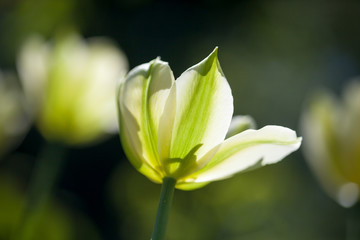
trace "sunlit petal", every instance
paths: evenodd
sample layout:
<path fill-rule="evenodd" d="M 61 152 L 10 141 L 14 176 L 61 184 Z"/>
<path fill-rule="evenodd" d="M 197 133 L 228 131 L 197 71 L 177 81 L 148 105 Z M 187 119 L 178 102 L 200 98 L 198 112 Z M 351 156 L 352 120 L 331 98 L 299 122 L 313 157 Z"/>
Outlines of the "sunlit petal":
<path fill-rule="evenodd" d="M 217 48 L 210 55 L 198 64 L 190 68 L 181 75 L 176 81 L 176 113 L 171 144 L 170 159 L 182 159 L 183 164 L 187 164 L 188 159 L 192 159 L 193 162 L 204 155 L 211 149 L 223 141 L 230 123 L 233 111 L 233 100 L 230 87 L 222 71 L 217 58 Z M 180 163 L 174 165 L 175 170 Z"/>
<path fill-rule="evenodd" d="M 197 172 L 180 181 L 189 182 L 205 182 L 218 180 L 227 178 L 239 172 L 270 164 L 276 163 L 292 152 L 298 149 L 301 143 L 301 138 L 297 137 L 295 132 L 287 128 L 276 126 L 267 126 L 259 130 L 247 130 L 224 141 L 215 155 L 207 165 Z"/>
<path fill-rule="evenodd" d="M 131 156 L 132 162 L 137 169 L 144 164 L 159 172 L 161 165 L 158 155 L 157 144 L 159 125 L 163 115 L 170 92 L 174 82 L 174 78 L 172 72 L 167 63 L 156 59 L 149 63 L 138 66 L 129 73 L 121 87 L 119 92 L 120 122 L 120 136 L 126 152 Z M 158 173 L 159 177 L 162 174 Z"/>
<path fill-rule="evenodd" d="M 185 182 L 181 182 L 176 185 L 176 188 L 182 190 L 186 191 L 197 190 L 195 189 L 201 188 L 205 186 L 211 182 L 205 182 L 195 183 L 193 182 L 189 183 Z"/>

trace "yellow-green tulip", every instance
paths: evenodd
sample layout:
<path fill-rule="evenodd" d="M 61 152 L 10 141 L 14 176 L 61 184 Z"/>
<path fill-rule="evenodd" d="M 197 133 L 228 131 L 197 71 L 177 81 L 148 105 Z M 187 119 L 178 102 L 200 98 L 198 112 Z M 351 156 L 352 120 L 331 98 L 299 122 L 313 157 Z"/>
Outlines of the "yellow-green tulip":
<path fill-rule="evenodd" d="M 85 41 L 75 34 L 59 35 L 53 42 L 47 42 L 38 36 L 31 37 L 24 44 L 20 52 L 18 60 L 18 67 L 25 93 L 32 108 L 36 125 L 44 137 L 49 140 L 74 145 L 91 143 L 101 138 L 107 133 L 117 132 L 117 121 L 115 97 L 119 79 L 125 76 L 127 69 L 127 61 L 123 53 L 108 40 L 103 38 L 95 38 Z"/>
<path fill-rule="evenodd" d="M 343 207 L 350 207 L 356 203 L 359 199 L 360 187 L 360 81 L 353 81 L 344 89 L 342 102 L 338 100 L 328 92 L 324 91 L 315 95 L 309 103 L 302 116 L 302 132 L 305 138 L 304 147 L 304 152 L 308 163 L 326 192 Z"/>
<path fill-rule="evenodd" d="M 210 182 L 227 178 L 237 173 L 269 164 L 276 163 L 292 152 L 298 149 L 302 139 L 297 137 L 295 132 L 287 128 L 278 126 L 266 126 L 258 130 L 246 130 L 234 135 L 225 139 L 232 119 L 233 111 L 233 99 L 230 87 L 221 69 L 217 56 L 217 47 L 207 58 L 187 70 L 175 81 L 173 74 L 168 64 L 158 58 L 150 62 L 134 68 L 120 85 L 118 97 L 118 102 L 121 142 L 127 156 L 135 168 L 151 180 L 161 184 L 164 178 L 171 178 L 176 180 L 176 189 L 189 190 L 201 187 Z M 252 126 L 251 119 L 236 119 L 235 125 L 245 124 Z M 232 132 L 237 128 L 233 125 Z"/>

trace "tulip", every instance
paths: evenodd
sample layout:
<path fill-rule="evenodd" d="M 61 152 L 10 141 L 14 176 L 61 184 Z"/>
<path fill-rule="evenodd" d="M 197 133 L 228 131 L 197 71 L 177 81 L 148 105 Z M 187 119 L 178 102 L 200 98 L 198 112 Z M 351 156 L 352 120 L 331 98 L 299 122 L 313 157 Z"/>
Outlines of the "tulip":
<path fill-rule="evenodd" d="M 190 190 L 200 188 L 211 182 L 231 177 L 235 174 L 269 164 L 276 163 L 292 152 L 298 149 L 302 139 L 297 137 L 295 132 L 287 128 L 278 126 L 266 126 L 258 130 L 249 129 L 234 135 L 233 131 L 236 125 L 242 125 L 244 121 L 233 122 L 229 139 L 225 139 L 231 123 L 233 112 L 233 99 L 230 87 L 221 69 L 217 56 L 217 47 L 209 56 L 199 63 L 185 71 L 176 81 L 168 64 L 158 58 L 150 62 L 139 66 L 131 70 L 119 87 L 118 100 L 120 131 L 120 136 L 123 148 L 129 160 L 136 169 L 154 182 L 163 184 L 161 198 L 153 235 L 153 239 L 163 239 L 165 229 L 159 230 L 158 227 L 165 228 L 168 211 L 174 187 L 183 190 Z"/>
<path fill-rule="evenodd" d="M 124 55 L 115 45 L 105 38 L 95 38 L 85 41 L 75 33 L 57 36 L 53 43 L 44 41 L 41 37 L 37 36 L 30 37 L 24 44 L 20 52 L 18 60 L 18 67 L 24 90 L 33 113 L 36 125 L 43 136 L 50 141 L 64 143 L 68 145 L 81 145 L 91 143 L 100 139 L 109 134 L 117 131 L 116 102 L 115 104 L 116 87 L 120 78 L 124 77 L 127 69 L 127 61 Z"/>
<path fill-rule="evenodd" d="M 31 110 L 32 116 L 39 131 L 47 141 L 41 152 L 34 168 L 33 174 L 29 184 L 28 197 L 24 213 L 18 227 L 15 232 L 15 239 L 27 240 L 34 238 L 35 231 L 40 225 L 35 216 L 43 214 L 43 207 L 50 198 L 52 190 L 55 186 L 63 166 L 66 153 L 64 146 L 80 146 L 95 143 L 118 130 L 116 107 L 116 89 L 118 82 L 125 74 L 127 70 L 127 62 L 125 56 L 115 45 L 105 38 L 94 38 L 86 41 L 76 34 L 72 34 L 58 35 L 53 42 L 47 42 L 38 36 L 33 36 L 26 41 L 20 51 L 18 59 L 18 69 L 27 101 Z"/>
<path fill-rule="evenodd" d="M 306 140 L 303 149 L 308 164 L 324 189 L 328 194 L 332 198 L 343 207 L 351 207 L 359 200 L 360 186 L 360 81 L 353 81 L 343 90 L 343 99 L 339 100 L 330 93 L 326 91 L 316 94 L 309 102 L 302 116 L 301 126 L 303 134 Z"/>
<path fill-rule="evenodd" d="M 167 63 L 157 59 L 137 67 L 130 72 L 120 87 L 118 100 L 120 124 L 120 135 L 122 144 L 129 159 L 136 169 L 153 181 L 161 184 L 164 177 L 176 178 L 176 187 L 185 190 L 196 189 L 210 182 L 227 178 L 239 172 L 252 168 L 278 162 L 287 155 L 299 148 L 301 141 L 292 130 L 278 126 L 267 126 L 259 130 L 247 130 L 224 140 L 231 122 L 233 111 L 233 100 L 230 87 L 220 67 L 217 57 L 217 48 L 208 57 L 198 64 L 188 69 L 175 81 L 172 72 Z"/>

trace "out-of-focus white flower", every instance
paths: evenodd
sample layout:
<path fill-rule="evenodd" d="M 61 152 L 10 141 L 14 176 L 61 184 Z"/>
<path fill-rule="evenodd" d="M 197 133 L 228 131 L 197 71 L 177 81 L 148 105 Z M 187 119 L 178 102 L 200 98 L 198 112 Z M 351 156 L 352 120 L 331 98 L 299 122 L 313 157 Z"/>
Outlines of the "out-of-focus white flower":
<path fill-rule="evenodd" d="M 328 92 L 322 92 L 315 95 L 310 101 L 302 116 L 301 127 L 304 138 L 304 151 L 306 159 L 314 173 L 327 193 L 341 205 L 344 207 L 350 207 L 356 203 L 359 199 L 360 185 L 360 81 L 353 81 L 344 89 L 342 102 L 338 100 Z"/>
<path fill-rule="evenodd" d="M 98 140 L 108 133 L 117 132 L 116 102 L 115 104 L 116 87 L 120 79 L 126 74 L 128 66 L 126 57 L 112 42 L 104 38 L 95 38 L 85 41 L 75 34 L 60 35 L 52 42 L 45 42 L 40 36 L 33 36 L 24 43 L 18 58 L 18 68 L 25 93 L 31 107 L 37 127 L 47 140 L 62 142 L 69 144 L 85 144 Z"/>

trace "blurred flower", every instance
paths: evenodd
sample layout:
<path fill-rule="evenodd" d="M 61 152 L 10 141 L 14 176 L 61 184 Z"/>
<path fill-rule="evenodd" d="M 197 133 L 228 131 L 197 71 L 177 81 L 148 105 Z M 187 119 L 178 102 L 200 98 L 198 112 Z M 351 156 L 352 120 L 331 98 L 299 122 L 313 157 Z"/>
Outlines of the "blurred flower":
<path fill-rule="evenodd" d="M 40 36 L 33 36 L 26 41 L 20 52 L 18 60 L 18 67 L 25 93 L 31 106 L 37 126 L 43 136 L 49 140 L 63 142 L 70 144 L 84 144 L 92 142 L 102 137 L 107 133 L 114 133 L 117 129 L 117 121 L 115 100 L 116 92 L 116 87 L 120 78 L 124 76 L 127 70 L 127 61 L 123 53 L 108 40 L 101 38 L 95 38 L 85 42 L 77 34 L 59 35 L 53 43 L 45 42 Z"/>
<path fill-rule="evenodd" d="M 19 141 L 27 129 L 29 122 L 29 117 L 25 109 L 25 105 L 24 96 L 22 95 L 19 87 L 14 76 L 8 73 L 4 74 L 0 72 L 0 158 L 10 148 L 18 141 Z"/>
<path fill-rule="evenodd" d="M 247 115 L 243 116 L 238 115 L 233 117 L 226 135 L 226 138 L 228 138 L 235 135 L 235 134 L 239 133 L 248 129 L 254 129 L 256 128 L 256 124 L 254 119 L 250 116 Z"/>
<path fill-rule="evenodd" d="M 167 63 L 157 59 L 137 67 L 129 73 L 120 87 L 118 99 L 120 123 L 120 135 L 123 147 L 127 156 L 135 168 L 154 182 L 161 183 L 165 177 L 174 178 L 178 189 L 189 190 L 201 187 L 210 182 L 227 178 L 239 172 L 278 162 L 287 155 L 298 149 L 301 143 L 301 138 L 297 138 L 296 133 L 290 129 L 278 126 L 267 126 L 259 130 L 247 130 L 224 140 L 230 125 L 233 112 L 233 100 L 230 88 L 217 59 L 217 48 L 210 55 L 201 62 L 186 71 L 175 81 L 171 70 Z M 236 120 L 231 128 L 241 130 L 244 122 L 250 125 L 251 121 Z"/>
<path fill-rule="evenodd" d="M 314 96 L 303 113 L 301 124 L 302 132 L 305 138 L 304 147 L 304 152 L 309 165 L 327 193 L 341 205 L 344 207 L 349 207 L 356 203 L 359 199 L 360 173 L 360 81 L 353 81 L 344 89 L 343 96 L 343 100 L 340 102 L 328 92 L 322 92 Z"/>

